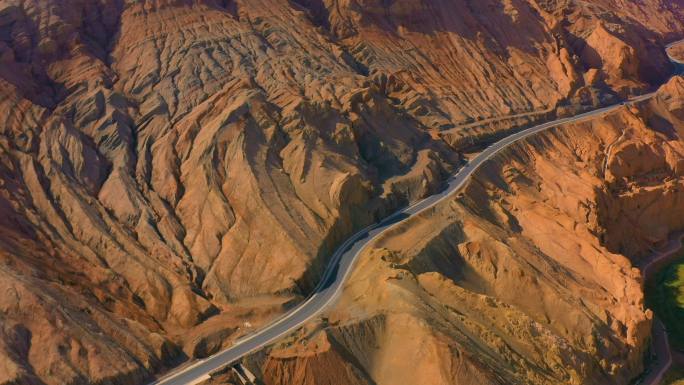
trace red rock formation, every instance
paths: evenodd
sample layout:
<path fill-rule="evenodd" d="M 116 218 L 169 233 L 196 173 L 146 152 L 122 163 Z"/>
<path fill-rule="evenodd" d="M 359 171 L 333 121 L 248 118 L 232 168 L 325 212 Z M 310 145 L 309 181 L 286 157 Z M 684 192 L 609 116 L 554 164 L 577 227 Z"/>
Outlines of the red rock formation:
<path fill-rule="evenodd" d="M 261 367 L 283 371 L 281 378 L 296 371 L 290 366 L 306 367 L 332 355 L 348 357 L 344 363 L 367 375 L 372 384 L 420 383 L 428 380 L 432 384 L 626 384 L 642 372 L 644 352 L 648 349 L 652 313 L 644 308 L 640 272 L 633 266 L 643 254 L 667 241 L 668 232 L 683 230 L 684 188 L 681 167 L 684 157 L 684 120 L 676 115 L 684 96 L 684 79 L 679 76 L 660 89 L 657 97 L 636 107 L 626 107 L 602 118 L 566 125 L 532 137 L 505 149 L 479 170 L 461 194 L 416 217 L 412 217 L 374 242 L 361 258 L 339 302 L 315 329 L 311 326 L 274 347 Z M 336 384 L 357 384 L 357 377 L 341 375 Z M 315 348 L 308 341 L 329 340 L 325 349 Z M 302 346 L 294 353 L 290 346 Z"/>
<path fill-rule="evenodd" d="M 281 311 L 288 301 L 296 301 L 315 284 L 332 248 L 351 232 L 402 203 L 430 192 L 459 161 L 458 149 L 519 125 L 550 117 L 556 111 L 598 104 L 627 83 L 626 92 L 640 90 L 660 81 L 669 72 L 661 41 L 683 31 L 681 9 L 648 0 L 643 5 L 549 1 L 473 2 L 265 0 L 130 0 L 10 0 L 0 3 L 0 264 L 3 295 L 0 305 L 0 382 L 59 384 L 77 382 L 137 382 L 185 355 L 207 355 Z M 599 73 L 581 60 L 586 40 L 600 23 L 624 55 L 607 69 L 616 73 Z M 609 23 L 622 17 L 630 22 Z"/>

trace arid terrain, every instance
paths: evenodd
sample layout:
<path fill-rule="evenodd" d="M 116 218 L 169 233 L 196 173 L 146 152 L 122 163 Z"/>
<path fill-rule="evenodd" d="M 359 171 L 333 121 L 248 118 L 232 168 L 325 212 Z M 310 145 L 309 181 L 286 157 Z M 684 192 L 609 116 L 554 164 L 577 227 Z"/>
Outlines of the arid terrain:
<path fill-rule="evenodd" d="M 669 53 L 675 60 L 679 61 L 684 62 L 684 44 L 680 44 L 673 46 L 669 51 Z"/>
<path fill-rule="evenodd" d="M 428 377 L 431 384 L 627 384 L 644 370 L 642 359 L 648 346 L 652 311 L 644 309 L 640 272 L 632 266 L 654 246 L 668 241 L 668 229 L 681 229 L 684 224 L 680 214 L 684 208 L 684 78 L 676 77 L 660 90 L 654 100 L 583 123 L 566 125 L 511 146 L 479 172 L 461 195 L 387 233 L 365 253 L 340 300 L 321 322 L 314 322 L 267 353 L 246 361 L 269 384 L 370 384 L 421 383 Z"/>
<path fill-rule="evenodd" d="M 277 316 L 309 294 L 318 281 L 333 249 L 350 234 L 405 204 L 438 190 L 448 174 L 464 164 L 464 155 L 516 129 L 557 117 L 568 116 L 652 90 L 666 82 L 673 70 L 663 46 L 684 36 L 684 3 L 679 0 L 457 0 L 453 1 L 381 0 L 0 0 L 0 384 L 141 384 L 185 360 L 207 356 Z M 326 315 L 271 348 L 244 361 L 268 384 L 351 384 L 626 383 L 642 372 L 652 316 L 644 307 L 639 270 L 631 267 L 672 232 L 683 229 L 684 119 L 684 80 L 675 77 L 659 90 L 656 99 L 593 121 L 561 127 L 508 149 L 478 173 L 460 196 L 408 222 L 373 245 L 360 261 L 341 298 Z"/>

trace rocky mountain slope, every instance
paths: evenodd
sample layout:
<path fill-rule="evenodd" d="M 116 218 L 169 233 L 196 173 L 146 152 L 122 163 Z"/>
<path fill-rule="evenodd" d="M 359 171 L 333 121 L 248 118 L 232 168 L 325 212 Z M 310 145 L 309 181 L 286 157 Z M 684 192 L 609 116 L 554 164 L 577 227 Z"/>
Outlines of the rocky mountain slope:
<path fill-rule="evenodd" d="M 669 53 L 674 59 L 679 61 L 684 62 L 684 46 L 683 44 L 679 44 L 670 48 Z"/>
<path fill-rule="evenodd" d="M 660 90 L 656 98 L 637 107 L 625 107 L 600 119 L 565 125 L 510 146 L 479 170 L 461 195 L 399 225 L 366 250 L 345 289 L 342 299 L 319 322 L 314 322 L 267 353 L 248 360 L 267 384 L 407 384 L 411 383 L 454 384 L 627 384 L 641 373 L 651 331 L 652 311 L 644 309 L 640 270 L 633 267 L 642 255 L 668 240 L 668 232 L 684 228 L 681 213 L 684 207 L 684 78 L 676 77 Z"/>
<path fill-rule="evenodd" d="M 461 163 L 461 152 L 514 127 L 602 104 L 661 83 L 671 71 L 662 45 L 684 34 L 684 12 L 680 1 L 511 1 L 207 0 L 0 0 L 0 297 L 0 383 L 43 384 L 90 383 L 135 383 L 185 358 L 206 355 L 277 314 L 314 286 L 331 249 L 353 230 L 438 187 L 443 176 Z M 638 366 L 633 355 L 615 358 L 611 352 L 606 358 L 616 373 L 631 374 Z M 636 320 L 618 341 L 639 346 L 647 321 Z M 640 308 L 617 301 L 615 325 Z M 637 239 L 608 244 L 615 253 L 622 247 L 637 251 L 645 246 Z M 566 337 L 588 329 L 588 321 L 567 330 Z M 611 202 L 605 218 L 624 209 Z"/>

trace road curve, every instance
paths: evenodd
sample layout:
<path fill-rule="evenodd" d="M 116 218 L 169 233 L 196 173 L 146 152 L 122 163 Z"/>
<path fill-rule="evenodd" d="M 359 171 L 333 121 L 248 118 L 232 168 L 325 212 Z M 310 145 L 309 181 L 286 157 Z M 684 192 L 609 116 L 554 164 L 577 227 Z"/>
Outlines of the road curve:
<path fill-rule="evenodd" d="M 477 169 L 503 149 L 520 140 L 545 130 L 564 124 L 593 118 L 613 111 L 624 105 L 636 103 L 652 98 L 655 93 L 649 93 L 624 102 L 574 116 L 549 122 L 519 131 L 504 138 L 488 147 L 452 176 L 448 178 L 446 188 L 442 191 L 401 209 L 379 222 L 362 229 L 339 246 L 333 254 L 319 285 L 307 299 L 267 326 L 255 333 L 237 340 L 234 345 L 211 356 L 174 370 L 149 385 L 179 385 L 196 384 L 208 378 L 210 374 L 272 343 L 290 333 L 307 321 L 321 313 L 329 304 L 333 302 L 342 290 L 344 282 L 350 273 L 356 260 L 366 246 L 384 232 L 397 224 L 434 206 L 457 192 Z M 680 42 L 676 42 L 666 46 L 670 48 Z M 670 57 L 674 63 L 683 64 L 674 59 Z"/>
<path fill-rule="evenodd" d="M 675 46 L 679 45 L 684 44 L 684 40 L 680 40 L 666 45 L 665 50 L 669 60 L 674 64 L 675 68 L 675 74 L 684 74 L 684 61 L 681 60 L 670 55 L 670 49 Z"/>
<path fill-rule="evenodd" d="M 672 354 L 667 333 L 664 324 L 657 318 L 653 319 L 652 334 L 652 347 L 657 360 L 656 365 L 646 376 L 642 381 L 637 384 L 641 385 L 659 385 L 662 381 L 665 375 L 672 365 Z"/>
<path fill-rule="evenodd" d="M 358 257 L 366 246 L 385 231 L 410 217 L 417 215 L 449 197 L 463 187 L 473 173 L 483 164 L 503 149 L 520 140 L 537 133 L 562 124 L 589 119 L 615 110 L 623 105 L 635 103 L 651 98 L 655 93 L 649 93 L 624 102 L 571 117 L 559 119 L 519 131 L 489 146 L 455 174 L 447 179 L 447 186 L 444 190 L 400 210 L 379 222 L 363 229 L 349 238 L 337 248 L 333 255 L 320 283 L 311 295 L 306 300 L 272 323 L 255 333 L 238 340 L 234 345 L 207 358 L 176 370 L 149 385 L 176 385 L 196 383 L 211 373 L 225 367 L 243 357 L 272 343 L 291 332 L 323 311 L 340 293 L 344 283 Z"/>
<path fill-rule="evenodd" d="M 654 364 L 636 384 L 639 385 L 657 385 L 661 383 L 664 376 L 672 364 L 672 353 L 666 328 L 662 322 L 656 317 L 653 322 L 652 329 L 652 348 L 656 358 Z M 640 268 L 643 278 L 643 285 L 645 288 L 647 282 L 654 278 L 659 269 L 672 262 L 677 258 L 682 247 L 682 237 L 684 237 L 684 233 L 676 233 L 664 248 L 654 253 Z"/>
<path fill-rule="evenodd" d="M 656 317 L 653 319 L 652 334 L 652 348 L 656 358 L 654 366 L 646 373 L 644 377 L 637 382 L 638 385 L 659 385 L 672 364 L 672 353 L 668 335 L 664 324 Z M 684 233 L 678 233 L 671 240 L 662 250 L 655 252 L 649 260 L 640 267 L 642 274 L 644 286 L 653 276 L 657 272 L 659 268 L 670 262 L 678 256 L 679 252 L 682 248 L 682 240 Z M 666 45 L 665 51 L 669 59 L 675 66 L 675 74 L 680 74 L 684 73 L 684 62 L 670 55 L 670 48 L 684 43 L 684 39 Z"/>
<path fill-rule="evenodd" d="M 659 385 L 672 364 L 672 353 L 666 328 L 664 324 L 658 318 L 654 316 L 652 328 L 652 348 L 655 355 L 655 360 L 654 364 L 637 383 L 639 385 Z M 656 272 L 667 263 L 671 263 L 674 258 L 678 257 L 679 253 L 682 248 L 682 240 L 684 233 L 677 233 L 663 249 L 653 254 L 646 263 L 640 266 L 644 287 L 648 281 L 652 279 Z M 665 46 L 666 53 L 669 59 L 675 66 L 675 74 L 680 74 L 684 73 L 684 62 L 677 59 L 670 55 L 670 48 L 677 45 L 684 44 L 684 40 L 680 40 L 669 44 Z"/>

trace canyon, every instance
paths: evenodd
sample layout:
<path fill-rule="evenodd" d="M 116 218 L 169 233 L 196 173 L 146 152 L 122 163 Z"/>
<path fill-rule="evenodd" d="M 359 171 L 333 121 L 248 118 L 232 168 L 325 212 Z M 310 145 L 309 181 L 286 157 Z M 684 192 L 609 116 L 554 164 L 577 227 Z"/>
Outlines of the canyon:
<path fill-rule="evenodd" d="M 650 100 L 587 122 L 567 124 L 533 136 L 507 148 L 478 171 L 461 194 L 385 233 L 364 252 L 339 301 L 319 322 L 312 322 L 268 352 L 248 358 L 245 362 L 269 384 L 307 383 L 366 384 L 421 383 L 428 377 L 431 383 L 502 384 L 627 384 L 637 378 L 644 369 L 643 358 L 648 350 L 653 313 L 644 307 L 641 273 L 635 266 L 656 247 L 668 243 L 668 229 L 682 229 L 682 183 L 684 77 L 675 77 Z"/>
<path fill-rule="evenodd" d="M 461 166 L 467 153 L 511 131 L 559 116 L 568 116 L 647 91 L 666 81 L 672 69 L 664 50 L 665 43 L 684 36 L 684 9 L 679 1 L 458 1 L 454 2 L 315 0 L 196 1 L 176 0 L 114 1 L 1 0 L 0 6 L 0 184 L 0 383 L 31 384 L 97 383 L 137 385 L 185 360 L 204 357 L 257 329 L 306 297 L 317 283 L 333 249 L 350 234 L 401 206 L 438 190 L 446 176 Z M 436 383 L 624 383 L 641 373 L 652 316 L 644 307 L 636 262 L 684 224 L 678 216 L 681 172 L 682 80 L 674 77 L 653 100 L 594 121 L 559 128 L 508 149 L 475 176 L 462 195 L 406 223 L 374 245 L 359 263 L 342 297 L 328 315 L 244 362 L 269 384 L 310 383 Z"/>

